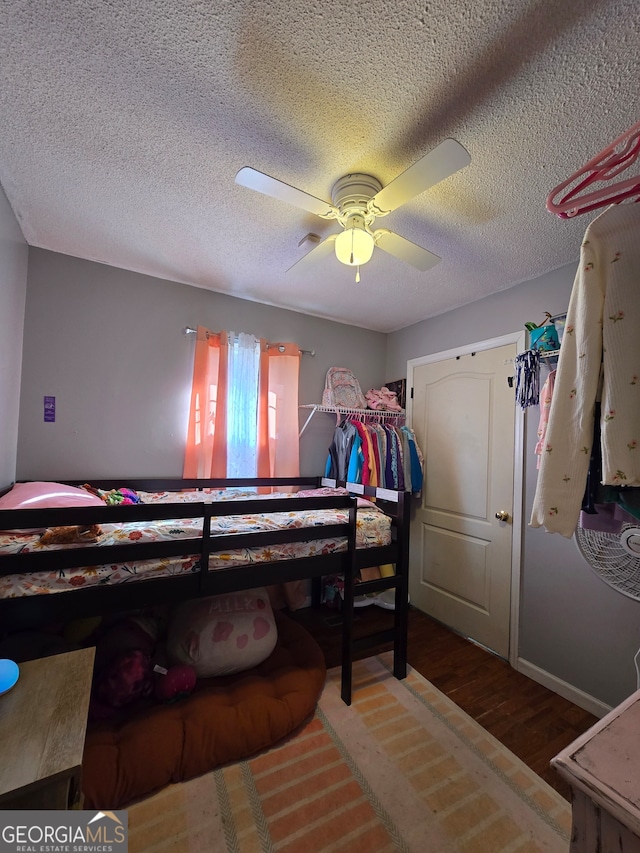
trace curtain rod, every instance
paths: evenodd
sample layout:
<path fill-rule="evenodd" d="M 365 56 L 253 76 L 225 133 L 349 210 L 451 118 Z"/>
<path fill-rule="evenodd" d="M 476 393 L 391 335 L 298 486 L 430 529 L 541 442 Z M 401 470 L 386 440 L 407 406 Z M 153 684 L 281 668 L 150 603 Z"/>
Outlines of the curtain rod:
<path fill-rule="evenodd" d="M 183 333 L 185 336 L 197 333 L 197 329 L 190 327 L 186 327 L 183 329 Z M 307 354 L 314 357 L 316 353 L 315 350 L 311 350 L 299 349 L 300 354 Z M 267 342 L 267 349 L 274 346 L 274 345 Z M 277 347 L 281 352 L 284 351 L 284 347 Z"/>

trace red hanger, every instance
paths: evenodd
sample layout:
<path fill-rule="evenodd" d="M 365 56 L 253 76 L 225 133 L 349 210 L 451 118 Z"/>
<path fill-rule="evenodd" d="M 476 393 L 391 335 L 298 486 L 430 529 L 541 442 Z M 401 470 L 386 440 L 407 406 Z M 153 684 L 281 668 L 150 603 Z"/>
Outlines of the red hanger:
<path fill-rule="evenodd" d="M 567 179 L 552 190 L 547 199 L 546 206 L 549 211 L 563 218 L 571 218 L 586 212 L 636 196 L 640 197 L 640 173 L 635 176 L 581 195 L 579 194 L 596 181 L 610 181 L 634 163 L 640 154 L 640 121 L 634 125 Z M 557 203 L 553 199 L 577 181 L 578 181 Z"/>

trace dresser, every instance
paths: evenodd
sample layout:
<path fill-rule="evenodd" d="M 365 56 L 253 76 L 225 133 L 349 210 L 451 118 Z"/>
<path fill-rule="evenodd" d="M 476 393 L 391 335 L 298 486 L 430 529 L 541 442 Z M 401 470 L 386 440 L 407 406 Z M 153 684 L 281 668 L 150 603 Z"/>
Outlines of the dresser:
<path fill-rule="evenodd" d="M 0 699 L 0 809 L 66 809 L 79 805 L 81 793 L 81 768 L 93 669 L 94 647 L 20 663 L 20 676 L 15 686 Z"/>
<path fill-rule="evenodd" d="M 557 755 L 551 763 L 571 786 L 573 828 L 570 851 L 574 853 L 640 853 L 640 691 L 637 691 Z"/>

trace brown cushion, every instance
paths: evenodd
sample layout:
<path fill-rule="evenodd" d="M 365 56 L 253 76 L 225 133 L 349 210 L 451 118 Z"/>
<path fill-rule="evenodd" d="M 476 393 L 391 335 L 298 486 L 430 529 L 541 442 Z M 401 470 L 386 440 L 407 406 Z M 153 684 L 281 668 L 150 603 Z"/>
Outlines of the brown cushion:
<path fill-rule="evenodd" d="M 130 715 L 91 725 L 87 733 L 83 763 L 84 807 L 90 809 L 120 809 L 173 782 L 182 781 L 207 772 L 222 764 L 247 757 L 275 743 L 289 734 L 312 714 L 325 681 L 326 669 L 323 653 L 311 635 L 296 622 L 277 612 L 278 641 L 271 655 L 261 665 L 237 674 L 200 680 L 192 696 L 169 705 L 150 705 Z"/>

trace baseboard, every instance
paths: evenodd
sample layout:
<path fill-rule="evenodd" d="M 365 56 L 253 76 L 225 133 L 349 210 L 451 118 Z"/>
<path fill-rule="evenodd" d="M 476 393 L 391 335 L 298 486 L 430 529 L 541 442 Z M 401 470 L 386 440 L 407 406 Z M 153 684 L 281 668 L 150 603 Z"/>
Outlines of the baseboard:
<path fill-rule="evenodd" d="M 551 690 L 579 707 L 600 718 L 609 712 L 612 708 L 594 697 L 584 692 L 535 665 L 518 657 L 517 670 L 528 677 Z"/>

